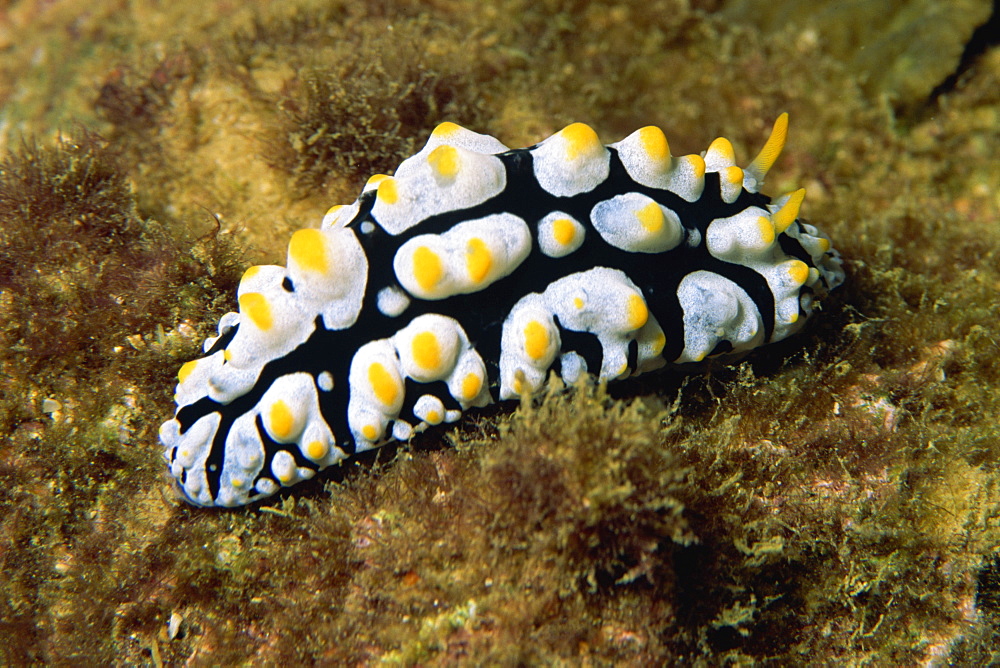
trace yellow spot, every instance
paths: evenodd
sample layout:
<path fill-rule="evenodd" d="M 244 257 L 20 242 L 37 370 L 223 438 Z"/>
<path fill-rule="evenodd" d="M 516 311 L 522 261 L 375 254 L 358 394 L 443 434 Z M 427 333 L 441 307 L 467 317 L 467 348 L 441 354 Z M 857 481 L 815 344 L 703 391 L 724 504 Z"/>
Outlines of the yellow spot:
<path fill-rule="evenodd" d="M 295 232 L 290 241 L 288 249 L 288 255 L 302 269 L 322 274 L 328 274 L 330 268 L 325 246 L 324 234 L 320 230 L 312 229 L 302 229 Z"/>
<path fill-rule="evenodd" d="M 443 138 L 454 134 L 462 130 L 462 127 L 452 122 L 447 121 L 442 123 L 440 123 L 433 131 L 431 135 Z"/>
<path fill-rule="evenodd" d="M 232 355 L 231 351 L 227 348 L 223 353 L 224 360 L 228 362 L 232 360 Z"/>
<path fill-rule="evenodd" d="M 231 479 L 230 484 L 233 487 L 238 489 L 243 487 L 244 482 L 240 479 Z"/>
<path fill-rule="evenodd" d="M 321 228 L 334 227 L 332 226 L 342 227 L 347 220 L 346 218 L 341 221 L 341 212 L 347 213 L 347 206 L 343 205 L 333 205 L 326 212 L 322 220 Z"/>
<path fill-rule="evenodd" d="M 783 150 L 787 138 L 788 120 L 788 113 L 782 113 L 777 119 L 773 127 L 769 138 L 760 152 L 751 164 L 747 167 L 747 171 L 756 177 L 759 182 L 771 168 Z"/>
<path fill-rule="evenodd" d="M 638 294 L 634 293 L 629 296 L 627 306 L 627 312 L 630 330 L 638 329 L 645 325 L 649 316 L 648 308 L 642 296 Z"/>
<path fill-rule="evenodd" d="M 768 247 L 775 241 L 775 227 L 769 218 L 763 216 L 757 217 L 757 222 L 762 245 Z"/>
<path fill-rule="evenodd" d="M 479 374 L 470 372 L 462 379 L 461 387 L 462 399 L 469 401 L 479 395 L 482 387 L 482 379 Z"/>
<path fill-rule="evenodd" d="M 809 267 L 803 262 L 799 260 L 794 260 L 788 264 L 788 274 L 793 282 L 799 285 L 805 284 L 809 277 Z"/>
<path fill-rule="evenodd" d="M 276 476 L 280 482 L 287 484 L 291 482 L 294 478 L 294 470 L 283 469 L 279 472 L 276 472 Z"/>
<path fill-rule="evenodd" d="M 443 275 L 443 266 L 440 258 L 436 253 L 426 246 L 420 246 L 414 251 L 413 260 L 413 266 L 414 276 L 417 282 L 423 290 L 428 291 L 435 287 Z"/>
<path fill-rule="evenodd" d="M 467 269 L 470 279 L 475 283 L 479 283 L 484 280 L 492 268 L 493 260 L 493 256 L 491 250 L 481 238 L 475 237 L 468 241 L 466 249 L 466 261 Z"/>
<path fill-rule="evenodd" d="M 739 166 L 730 166 L 722 172 L 721 177 L 727 182 L 731 184 L 741 184 L 744 179 L 744 172 Z"/>
<path fill-rule="evenodd" d="M 239 307 L 241 315 L 246 315 L 253 323 L 256 327 L 263 331 L 269 330 L 273 325 L 273 319 L 270 305 L 267 299 L 263 294 L 254 292 L 241 294 L 238 300 Z"/>
<path fill-rule="evenodd" d="M 377 399 L 386 406 L 390 406 L 396 403 L 400 390 L 398 382 L 387 370 L 383 364 L 376 362 L 370 365 L 368 371 L 368 377 L 369 383 Z"/>
<path fill-rule="evenodd" d="M 599 138 L 595 131 L 587 125 L 582 123 L 573 123 L 560 131 L 560 135 L 566 142 L 566 156 L 568 160 L 575 160 L 584 158 L 595 157 L 603 148 Z"/>
<path fill-rule="evenodd" d="M 248 281 L 258 274 L 261 268 L 259 265 L 255 265 L 248 268 L 243 274 L 241 278 L 241 282 Z"/>
<path fill-rule="evenodd" d="M 550 340 L 548 332 L 545 326 L 537 320 L 532 320 L 525 326 L 523 331 L 525 339 L 525 351 L 529 357 L 536 361 L 545 356 L 549 348 Z"/>
<path fill-rule="evenodd" d="M 457 175 L 460 164 L 458 152 L 453 146 L 443 145 L 436 148 L 428 155 L 427 162 L 436 173 L 440 176 L 448 179 L 452 179 Z"/>
<path fill-rule="evenodd" d="M 282 400 L 278 400 L 271 407 L 268 418 L 272 435 L 277 439 L 282 440 L 290 438 L 294 427 L 294 415 L 286 403 Z"/>
<path fill-rule="evenodd" d="M 560 218 L 553 221 L 552 228 L 553 239 L 562 246 L 567 246 L 573 241 L 576 236 L 576 227 L 570 219 L 564 218 Z"/>
<path fill-rule="evenodd" d="M 706 152 L 706 159 L 717 159 L 725 164 L 731 164 L 735 162 L 735 153 L 732 145 L 730 141 L 723 137 L 719 137 L 712 142 Z"/>
<path fill-rule="evenodd" d="M 638 131 L 640 144 L 650 159 L 655 162 L 664 162 L 670 159 L 670 152 L 668 142 L 664 134 L 661 129 L 655 126 L 647 126 L 642 128 Z"/>
<path fill-rule="evenodd" d="M 177 376 L 179 383 L 183 384 L 185 381 L 195 369 L 198 363 L 198 360 L 192 360 L 182 365 L 178 371 Z"/>
<path fill-rule="evenodd" d="M 425 331 L 417 334 L 412 338 L 411 349 L 415 363 L 421 368 L 428 371 L 438 369 L 442 363 L 440 345 L 436 336 L 433 332 Z"/>
<path fill-rule="evenodd" d="M 620 376 L 625 373 L 628 369 L 628 367 L 627 362 L 623 362 L 623 363 L 619 368 L 616 374 L 616 376 Z"/>
<path fill-rule="evenodd" d="M 798 321 L 799 317 L 799 315 L 798 311 L 794 311 L 789 317 L 788 320 L 789 324 L 794 324 Z"/>
<path fill-rule="evenodd" d="M 326 457 L 329 451 L 329 447 L 324 441 L 315 440 L 308 443 L 306 447 L 306 455 L 313 460 L 320 460 Z"/>
<path fill-rule="evenodd" d="M 831 244 L 829 240 L 821 237 L 817 239 L 817 244 L 822 252 L 824 253 L 830 250 Z"/>
<path fill-rule="evenodd" d="M 575 297 L 573 301 L 575 308 L 579 310 L 583 309 L 585 304 L 583 299 L 579 297 Z"/>
<path fill-rule="evenodd" d="M 699 179 L 703 178 L 706 170 L 705 160 L 700 155 L 690 154 L 679 159 L 688 164 L 695 178 Z"/>
<path fill-rule="evenodd" d="M 378 435 L 378 431 L 375 426 L 369 424 L 364 426 L 361 430 L 362 434 L 366 439 L 370 441 L 374 441 Z"/>
<path fill-rule="evenodd" d="M 662 210 L 657 202 L 650 202 L 645 206 L 634 214 L 644 229 L 651 234 L 655 234 L 661 231 L 664 225 L 665 218 Z"/>
<path fill-rule="evenodd" d="M 378 199 L 389 205 L 395 204 L 398 200 L 398 192 L 395 179 L 387 177 L 379 182 L 377 193 Z"/>
<path fill-rule="evenodd" d="M 365 186 L 365 190 L 379 185 L 383 181 L 390 178 L 387 174 L 375 174 L 369 178 Z"/>
<path fill-rule="evenodd" d="M 432 410 L 427 413 L 425 421 L 429 424 L 434 425 L 440 424 L 443 418 L 443 416 L 437 410 Z"/>
<path fill-rule="evenodd" d="M 665 334 L 661 331 L 656 334 L 656 335 L 652 344 L 653 355 L 660 355 L 665 347 L 666 339 Z"/>
<path fill-rule="evenodd" d="M 703 351 L 697 354 L 693 358 L 695 362 L 699 362 L 704 360 L 707 355 L 707 352 Z"/>
<path fill-rule="evenodd" d="M 788 199 L 782 207 L 776 212 L 772 216 L 773 223 L 777 233 L 783 233 L 797 217 L 805 195 L 805 189 L 800 189 L 788 194 Z"/>

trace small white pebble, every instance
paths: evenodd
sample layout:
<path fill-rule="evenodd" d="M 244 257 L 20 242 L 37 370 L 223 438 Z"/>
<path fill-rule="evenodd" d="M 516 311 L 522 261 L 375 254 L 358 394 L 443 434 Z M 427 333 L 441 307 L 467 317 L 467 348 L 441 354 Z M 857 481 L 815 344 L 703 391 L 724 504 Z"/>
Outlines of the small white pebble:
<path fill-rule="evenodd" d="M 176 639 L 180 631 L 180 626 L 183 621 L 183 617 L 176 611 L 172 613 L 168 622 L 168 636 L 170 640 Z"/>

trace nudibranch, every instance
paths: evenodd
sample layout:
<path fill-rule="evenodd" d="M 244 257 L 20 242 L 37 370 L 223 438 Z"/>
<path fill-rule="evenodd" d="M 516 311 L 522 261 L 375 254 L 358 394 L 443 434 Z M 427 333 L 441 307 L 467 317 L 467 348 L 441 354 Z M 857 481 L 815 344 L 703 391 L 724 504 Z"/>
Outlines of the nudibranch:
<path fill-rule="evenodd" d="M 738 354 L 798 332 L 820 298 L 844 281 L 841 258 L 824 233 L 797 218 L 805 192 L 800 189 L 773 200 L 760 193 L 764 178 L 784 147 L 788 114 L 782 114 L 758 156 L 745 169 L 737 166 L 731 142 L 718 137 L 702 155 L 672 156 L 663 131 L 650 125 L 607 147 L 589 126 L 576 122 L 532 147 L 511 150 L 494 138 L 446 122 L 436 128 L 421 151 L 401 163 L 393 176 L 373 175 L 354 204 L 330 208 L 318 229 L 299 229 L 290 239 L 286 265 L 248 268 L 238 288 L 238 310 L 221 317 L 217 335 L 204 341 L 204 356 L 179 368 L 175 414 L 159 431 L 169 469 L 187 500 L 199 506 L 238 506 L 267 497 L 353 455 L 443 423 L 454 423 L 468 410 L 532 393 L 553 371 L 570 383 L 586 373 L 609 381 L 711 357 Z"/>

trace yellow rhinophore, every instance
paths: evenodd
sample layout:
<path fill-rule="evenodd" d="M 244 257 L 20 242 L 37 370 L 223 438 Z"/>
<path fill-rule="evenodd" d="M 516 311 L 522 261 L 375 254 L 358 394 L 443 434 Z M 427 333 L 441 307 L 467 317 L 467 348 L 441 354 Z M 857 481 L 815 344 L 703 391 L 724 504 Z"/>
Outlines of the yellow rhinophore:
<path fill-rule="evenodd" d="M 759 187 L 767 173 L 780 155 L 785 145 L 788 127 L 788 112 L 781 114 L 776 120 L 766 143 L 754 160 L 747 167 L 745 171 L 753 177 Z"/>

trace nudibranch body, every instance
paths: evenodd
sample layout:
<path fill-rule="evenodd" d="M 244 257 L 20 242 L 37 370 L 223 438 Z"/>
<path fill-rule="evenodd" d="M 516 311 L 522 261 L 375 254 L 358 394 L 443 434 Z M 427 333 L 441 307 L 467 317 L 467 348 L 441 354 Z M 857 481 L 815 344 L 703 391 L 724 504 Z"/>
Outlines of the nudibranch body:
<path fill-rule="evenodd" d="M 251 266 L 238 288 L 239 310 L 220 319 L 217 336 L 204 341 L 204 357 L 181 366 L 176 391 L 177 414 L 159 430 L 170 470 L 188 501 L 201 506 L 238 506 L 266 497 L 358 452 L 409 436 L 430 426 L 455 422 L 468 410 L 533 392 L 553 370 L 570 383 L 585 373 L 612 380 L 713 356 L 740 353 L 794 334 L 813 311 L 815 300 L 843 282 L 842 262 L 825 234 L 797 219 L 803 189 L 773 200 L 758 191 L 786 141 L 787 115 L 780 116 L 762 152 L 745 168 L 737 167 L 731 142 L 717 138 L 703 155 L 672 156 L 662 130 L 648 126 L 606 147 L 589 126 L 574 123 L 533 147 L 511 150 L 495 139 L 446 122 L 434 130 L 425 148 L 399 165 L 394 176 L 374 175 L 353 204 L 331 208 L 318 229 L 301 229 L 290 239 L 286 266 Z"/>

